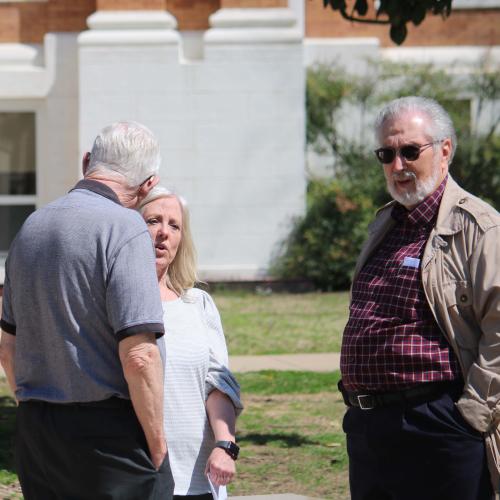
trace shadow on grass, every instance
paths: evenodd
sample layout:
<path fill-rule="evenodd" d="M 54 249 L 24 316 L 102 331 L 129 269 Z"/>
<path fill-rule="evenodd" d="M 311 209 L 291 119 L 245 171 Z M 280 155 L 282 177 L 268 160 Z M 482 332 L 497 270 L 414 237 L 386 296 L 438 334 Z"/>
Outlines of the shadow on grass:
<path fill-rule="evenodd" d="M 260 445 L 265 445 L 274 442 L 284 443 L 286 447 L 290 448 L 295 447 L 299 447 L 305 445 L 317 445 L 319 442 L 308 439 L 308 438 L 296 433 L 243 433 L 238 436 L 238 443 L 244 443 Z"/>
<path fill-rule="evenodd" d="M 5 470 L 9 472 L 15 473 L 14 464 L 14 437 L 16 414 L 16 407 L 12 398 L 8 396 L 0 396 L 0 470 Z"/>

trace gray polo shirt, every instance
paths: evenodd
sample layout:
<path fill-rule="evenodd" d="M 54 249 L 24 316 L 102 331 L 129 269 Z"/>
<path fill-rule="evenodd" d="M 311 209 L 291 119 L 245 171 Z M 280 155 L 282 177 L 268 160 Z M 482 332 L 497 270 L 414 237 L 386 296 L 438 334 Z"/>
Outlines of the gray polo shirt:
<path fill-rule="evenodd" d="M 6 264 L 1 327 L 5 332 L 16 335 L 15 372 L 17 388 L 16 396 L 20 400 L 41 400 L 61 403 L 98 401 L 114 396 L 130 398 L 118 353 L 118 344 L 121 339 L 140 332 L 154 332 L 158 338 L 164 332 L 162 306 L 156 277 L 154 248 L 146 226 L 139 214 L 120 205 L 115 193 L 105 185 L 96 181 L 83 180 L 67 195 L 36 211 L 27 219 L 11 246 Z"/>

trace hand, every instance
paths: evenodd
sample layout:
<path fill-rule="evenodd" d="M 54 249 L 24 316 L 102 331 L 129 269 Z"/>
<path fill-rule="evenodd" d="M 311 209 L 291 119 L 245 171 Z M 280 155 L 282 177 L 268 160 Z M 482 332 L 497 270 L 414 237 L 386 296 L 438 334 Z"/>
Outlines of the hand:
<path fill-rule="evenodd" d="M 166 458 L 167 452 L 167 450 L 166 445 L 165 447 L 161 447 L 161 449 L 153 452 L 151 452 L 151 460 L 153 464 L 157 471 L 159 469 Z"/>
<path fill-rule="evenodd" d="M 209 457 L 206 464 L 205 473 L 209 475 L 210 479 L 214 485 L 228 485 L 233 479 L 236 472 L 235 462 L 222 448 L 214 448 Z"/>

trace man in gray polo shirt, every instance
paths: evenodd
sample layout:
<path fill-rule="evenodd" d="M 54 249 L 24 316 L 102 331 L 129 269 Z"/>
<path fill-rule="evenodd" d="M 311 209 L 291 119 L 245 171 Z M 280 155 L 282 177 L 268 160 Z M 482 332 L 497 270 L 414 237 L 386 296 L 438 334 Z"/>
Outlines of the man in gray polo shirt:
<path fill-rule="evenodd" d="M 36 211 L 26 221 L 11 246 L 6 266 L 1 326 L 0 359 L 19 405 L 17 415 L 16 466 L 25 499 L 171 499 L 173 487 L 163 428 L 163 369 L 156 341 L 163 334 L 162 309 L 155 269 L 155 257 L 149 233 L 140 215 L 132 210 L 157 183 L 160 159 L 158 142 L 146 127 L 132 122 L 122 122 L 103 128 L 83 162 L 84 177 L 67 195 Z"/>

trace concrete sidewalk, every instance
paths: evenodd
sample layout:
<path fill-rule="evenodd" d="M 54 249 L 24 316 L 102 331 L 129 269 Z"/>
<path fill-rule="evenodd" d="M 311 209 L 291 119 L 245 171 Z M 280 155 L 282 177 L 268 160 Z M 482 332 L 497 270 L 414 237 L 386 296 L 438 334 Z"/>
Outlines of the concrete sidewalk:
<path fill-rule="evenodd" d="M 338 370 L 340 365 L 340 353 L 314 353 L 310 354 L 291 354 L 269 355 L 230 356 L 229 363 L 231 370 L 237 373 L 264 370 L 280 370 L 303 371 L 328 372 Z"/>

